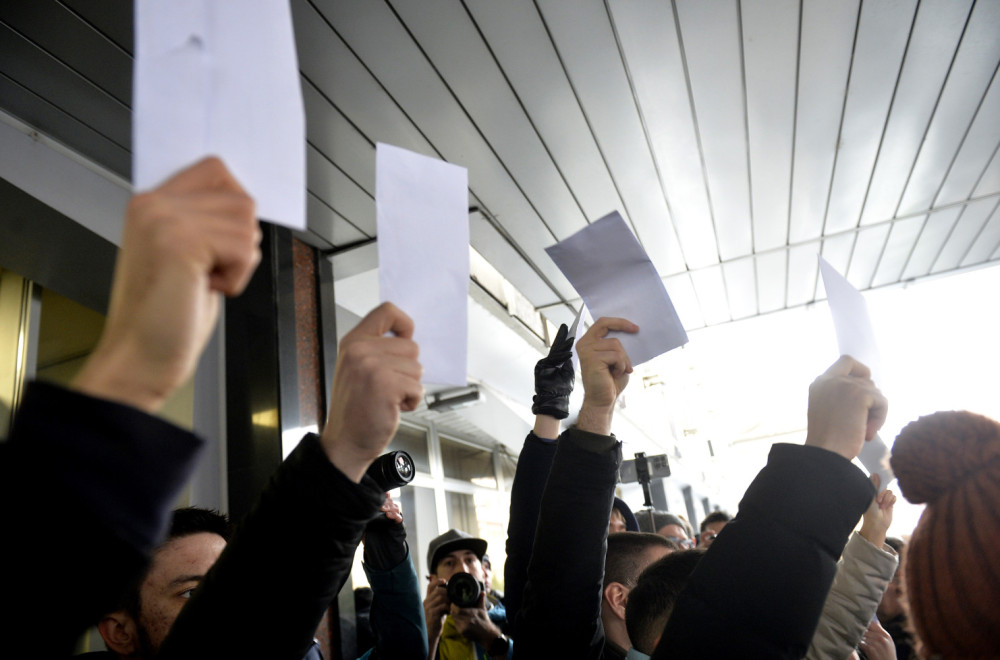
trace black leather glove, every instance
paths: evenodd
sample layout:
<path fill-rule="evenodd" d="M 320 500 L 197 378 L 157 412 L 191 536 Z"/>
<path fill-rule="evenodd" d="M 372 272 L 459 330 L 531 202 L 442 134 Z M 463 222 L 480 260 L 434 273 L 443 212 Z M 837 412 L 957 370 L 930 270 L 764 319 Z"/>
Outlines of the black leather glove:
<path fill-rule="evenodd" d="M 550 349 L 548 356 L 540 360 L 535 367 L 535 395 L 533 399 L 532 413 L 536 415 L 547 415 L 559 419 L 564 419 L 568 416 L 569 396 L 574 386 L 574 371 L 572 359 L 572 349 L 575 337 L 568 337 L 567 324 L 562 324 Z"/>

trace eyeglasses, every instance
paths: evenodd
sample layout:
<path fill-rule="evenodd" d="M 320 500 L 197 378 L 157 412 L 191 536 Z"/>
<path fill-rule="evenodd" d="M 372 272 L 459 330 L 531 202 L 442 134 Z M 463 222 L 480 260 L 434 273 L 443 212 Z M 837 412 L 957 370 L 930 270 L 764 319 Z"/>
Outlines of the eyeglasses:
<path fill-rule="evenodd" d="M 667 536 L 666 538 L 676 543 L 683 549 L 689 549 L 695 547 L 694 542 L 690 539 L 681 537 Z"/>

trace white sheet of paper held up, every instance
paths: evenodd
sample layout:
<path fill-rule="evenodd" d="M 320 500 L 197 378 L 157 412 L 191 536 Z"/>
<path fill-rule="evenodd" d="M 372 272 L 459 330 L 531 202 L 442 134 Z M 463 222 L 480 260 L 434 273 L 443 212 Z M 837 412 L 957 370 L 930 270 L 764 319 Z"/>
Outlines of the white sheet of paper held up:
<path fill-rule="evenodd" d="M 862 294 L 820 256 L 819 264 L 838 341 L 838 348 L 841 355 L 850 355 L 870 368 L 873 381 L 878 384 L 877 378 L 880 373 L 880 357 L 866 302 Z M 864 444 L 858 458 L 870 473 L 878 473 L 881 480 L 880 491 L 888 487 L 894 477 L 888 462 L 888 448 L 877 434 L 874 439 Z"/>
<path fill-rule="evenodd" d="M 398 306 L 413 319 L 415 325 L 414 340 L 419 344 L 424 383 L 463 386 L 467 384 L 467 307 L 470 273 L 469 260 L 468 175 L 465 168 L 379 142 L 376 148 L 376 194 L 380 297 Z"/>
<path fill-rule="evenodd" d="M 636 334 L 610 333 L 621 341 L 633 364 L 638 365 L 688 342 L 687 335 L 655 267 L 618 212 L 612 212 L 566 239 L 545 250 L 582 297 L 591 315 L 595 318 L 607 316 L 624 318 L 638 325 L 641 330 Z"/>
<path fill-rule="evenodd" d="M 300 230 L 305 228 L 305 119 L 290 10 L 287 0 L 135 0 L 135 52 L 133 106 L 133 184 L 138 191 L 155 187 L 179 170 L 208 155 L 218 155 L 256 202 L 258 217 Z"/>

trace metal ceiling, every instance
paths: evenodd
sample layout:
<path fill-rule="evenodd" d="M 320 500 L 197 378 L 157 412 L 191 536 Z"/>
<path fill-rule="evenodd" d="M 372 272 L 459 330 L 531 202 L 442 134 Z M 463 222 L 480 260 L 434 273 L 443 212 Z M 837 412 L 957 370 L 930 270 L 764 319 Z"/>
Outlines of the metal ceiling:
<path fill-rule="evenodd" d="M 692 329 L 809 303 L 822 296 L 815 254 L 820 253 L 862 290 L 1000 260 L 1000 81 L 1000 0 L 646 0 L 420 0 L 292 0 L 307 118 L 309 242 L 326 249 L 374 237 L 374 143 L 381 141 L 440 157 L 469 168 L 472 245 L 552 320 L 567 320 L 576 294 L 542 249 L 614 209 L 622 212 L 658 268 L 686 327 Z M 131 0 L 6 0 L 0 4 L 0 107 L 122 176 L 129 171 L 132 28 Z"/>

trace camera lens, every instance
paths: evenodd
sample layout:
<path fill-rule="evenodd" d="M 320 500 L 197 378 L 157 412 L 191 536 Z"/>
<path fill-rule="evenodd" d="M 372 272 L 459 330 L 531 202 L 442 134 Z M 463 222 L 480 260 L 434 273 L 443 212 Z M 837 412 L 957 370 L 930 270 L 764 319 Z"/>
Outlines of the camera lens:
<path fill-rule="evenodd" d="M 379 486 L 382 491 L 388 491 L 405 485 L 413 480 L 415 473 L 415 467 L 412 459 L 407 452 L 399 450 L 387 453 L 376 459 L 368 469 L 367 473 Z"/>
<path fill-rule="evenodd" d="M 449 579 L 447 587 L 447 594 L 450 602 L 461 608 L 464 608 L 476 606 L 484 589 L 484 585 L 474 577 L 467 573 L 459 573 L 454 575 Z"/>

